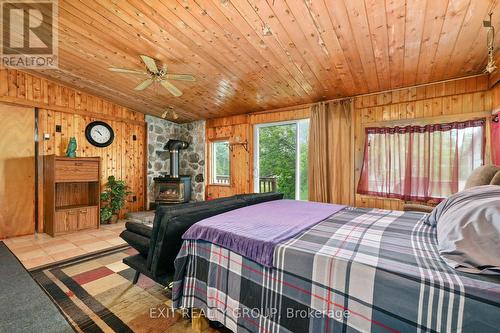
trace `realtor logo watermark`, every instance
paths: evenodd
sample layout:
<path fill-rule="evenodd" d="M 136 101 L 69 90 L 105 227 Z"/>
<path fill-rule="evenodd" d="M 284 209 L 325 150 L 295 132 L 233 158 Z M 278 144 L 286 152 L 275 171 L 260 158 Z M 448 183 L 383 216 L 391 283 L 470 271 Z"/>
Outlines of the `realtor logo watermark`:
<path fill-rule="evenodd" d="M 58 0 L 41 0 L 35 1 L 31 0 L 0 0 L 0 16 L 2 20 L 1 43 L 1 48 L 0 53 L 2 65 L 7 67 L 28 68 L 58 68 Z"/>

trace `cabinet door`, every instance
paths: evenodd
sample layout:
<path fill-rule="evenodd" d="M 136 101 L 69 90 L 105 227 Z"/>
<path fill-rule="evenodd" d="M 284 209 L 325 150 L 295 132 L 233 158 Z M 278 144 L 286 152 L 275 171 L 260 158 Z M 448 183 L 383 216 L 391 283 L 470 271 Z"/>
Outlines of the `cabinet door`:
<path fill-rule="evenodd" d="M 72 232 L 78 230 L 78 220 L 77 211 L 72 210 L 67 212 L 68 216 L 67 221 L 68 221 L 67 226 L 68 224 L 67 228 L 68 232 Z"/>
<path fill-rule="evenodd" d="M 97 207 L 89 207 L 85 208 L 79 209 L 78 214 L 78 229 L 97 228 L 97 220 L 98 222 L 97 213 L 98 212 Z"/>
<path fill-rule="evenodd" d="M 56 234 L 66 232 L 67 230 L 66 225 L 67 227 L 67 211 L 57 211 L 54 218 L 53 233 Z"/>
<path fill-rule="evenodd" d="M 68 211 L 60 211 L 56 212 L 55 216 L 54 225 L 54 234 L 65 233 L 75 231 L 77 230 L 78 222 L 77 211 L 70 210 Z"/>

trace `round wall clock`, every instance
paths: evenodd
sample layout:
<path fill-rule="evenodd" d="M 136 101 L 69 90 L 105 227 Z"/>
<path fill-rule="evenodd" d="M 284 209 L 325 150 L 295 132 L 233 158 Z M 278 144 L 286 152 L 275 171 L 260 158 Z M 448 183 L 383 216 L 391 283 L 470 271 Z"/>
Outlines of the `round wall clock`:
<path fill-rule="evenodd" d="M 107 147 L 113 142 L 114 138 L 114 132 L 112 128 L 107 123 L 100 121 L 95 121 L 88 124 L 86 128 L 85 133 L 87 140 L 93 145 L 97 147 Z"/>

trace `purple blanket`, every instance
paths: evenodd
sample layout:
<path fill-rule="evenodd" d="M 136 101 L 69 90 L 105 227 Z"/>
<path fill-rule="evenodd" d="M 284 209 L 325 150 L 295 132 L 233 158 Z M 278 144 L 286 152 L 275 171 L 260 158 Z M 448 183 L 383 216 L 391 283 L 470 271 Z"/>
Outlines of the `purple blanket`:
<path fill-rule="evenodd" d="M 183 239 L 204 240 L 221 246 L 268 267 L 273 266 L 273 259 L 274 249 L 276 245 L 293 237 L 339 211 L 346 206 L 313 202 L 289 200 L 276 200 L 241 208 L 208 218 L 195 224 L 183 235 Z"/>

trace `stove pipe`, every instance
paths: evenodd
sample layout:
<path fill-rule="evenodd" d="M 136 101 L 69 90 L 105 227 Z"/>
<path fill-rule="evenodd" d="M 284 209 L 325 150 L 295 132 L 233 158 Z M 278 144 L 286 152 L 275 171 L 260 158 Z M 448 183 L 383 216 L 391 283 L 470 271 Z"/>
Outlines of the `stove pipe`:
<path fill-rule="evenodd" d="M 177 178 L 179 178 L 179 151 L 182 149 L 186 149 L 189 145 L 187 142 L 179 140 L 169 140 L 166 144 L 164 148 L 165 149 L 169 151 L 170 155 L 170 177 Z"/>

